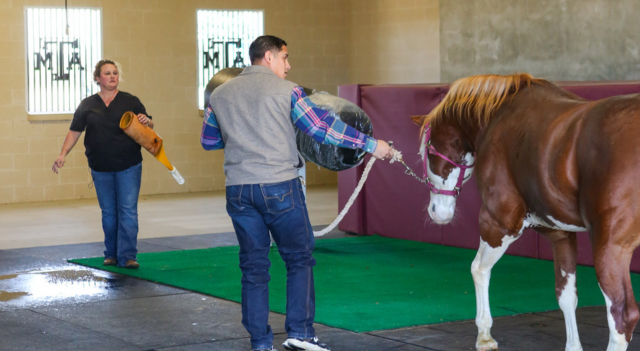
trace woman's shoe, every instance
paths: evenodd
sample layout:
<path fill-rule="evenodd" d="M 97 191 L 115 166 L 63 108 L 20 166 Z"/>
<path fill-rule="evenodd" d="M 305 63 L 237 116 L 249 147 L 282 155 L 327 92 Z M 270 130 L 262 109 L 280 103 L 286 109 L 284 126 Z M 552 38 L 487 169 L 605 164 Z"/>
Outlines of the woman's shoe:
<path fill-rule="evenodd" d="M 136 269 L 140 267 L 139 263 L 137 261 L 133 260 L 128 260 L 125 264 L 124 268 Z"/>
<path fill-rule="evenodd" d="M 114 258 L 105 258 L 104 262 L 103 260 L 103 265 L 106 266 L 113 266 L 117 265 L 117 260 Z"/>

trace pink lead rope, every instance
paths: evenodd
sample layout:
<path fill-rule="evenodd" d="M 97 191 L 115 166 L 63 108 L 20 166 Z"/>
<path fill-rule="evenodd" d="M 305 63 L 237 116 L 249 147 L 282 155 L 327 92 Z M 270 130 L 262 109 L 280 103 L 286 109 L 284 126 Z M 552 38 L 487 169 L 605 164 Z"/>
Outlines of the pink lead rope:
<path fill-rule="evenodd" d="M 431 145 L 430 137 L 431 132 L 428 123 L 425 132 L 425 152 L 423 162 L 423 175 L 426 180 L 427 185 L 430 191 L 435 194 L 448 195 L 456 197 L 459 195 L 461 186 L 463 185 L 465 171 L 466 169 L 474 167 L 475 163 L 470 165 L 464 165 L 458 164 L 454 162 L 444 155 L 438 152 L 435 147 Z M 453 165 L 461 170 L 457 182 L 456 187 L 452 190 L 443 190 L 437 189 L 435 185 L 432 183 L 427 174 L 428 154 L 432 154 L 438 156 L 442 158 Z"/>

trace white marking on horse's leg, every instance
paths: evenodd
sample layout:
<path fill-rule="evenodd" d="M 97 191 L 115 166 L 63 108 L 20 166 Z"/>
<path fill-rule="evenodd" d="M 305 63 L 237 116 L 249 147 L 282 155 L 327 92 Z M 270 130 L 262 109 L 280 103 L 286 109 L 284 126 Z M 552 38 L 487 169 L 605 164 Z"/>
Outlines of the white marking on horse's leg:
<path fill-rule="evenodd" d="M 579 338 L 575 312 L 578 302 L 576 284 L 576 275 L 572 273 L 567 274 L 564 270 L 561 270 L 562 277 L 567 277 L 566 283 L 558 299 L 559 306 L 564 315 L 566 329 L 567 341 L 565 351 L 583 351 Z"/>
<path fill-rule="evenodd" d="M 586 228 L 581 227 L 569 224 L 562 223 L 551 216 L 546 216 L 554 225 L 550 225 L 545 221 L 540 218 L 534 213 L 528 213 L 525 220 L 529 222 L 531 226 L 539 226 L 552 229 L 561 230 L 572 232 L 586 231 Z"/>
<path fill-rule="evenodd" d="M 612 315 L 611 310 L 612 302 L 606 294 L 602 289 L 602 287 L 600 287 L 605 299 L 607 312 L 607 317 L 610 333 L 609 343 L 606 351 L 623 351 L 627 350 L 628 344 L 624 333 L 619 333 L 616 329 L 615 322 Z"/>
<path fill-rule="evenodd" d="M 477 351 L 481 351 L 498 350 L 498 343 L 493 339 L 490 333 L 492 322 L 489 299 L 489 287 L 491 272 L 492 268 L 505 252 L 511 243 L 517 239 L 512 237 L 507 236 L 503 238 L 503 245 L 494 249 L 481 239 L 479 248 L 476 256 L 472 264 L 471 270 L 475 285 L 477 309 L 476 322 L 478 329 L 478 335 L 476 345 Z"/>
<path fill-rule="evenodd" d="M 586 231 L 586 228 L 560 222 L 551 216 L 550 215 L 546 217 L 549 218 L 554 224 L 555 228 L 557 228 L 566 231 L 573 232 L 577 232 Z"/>

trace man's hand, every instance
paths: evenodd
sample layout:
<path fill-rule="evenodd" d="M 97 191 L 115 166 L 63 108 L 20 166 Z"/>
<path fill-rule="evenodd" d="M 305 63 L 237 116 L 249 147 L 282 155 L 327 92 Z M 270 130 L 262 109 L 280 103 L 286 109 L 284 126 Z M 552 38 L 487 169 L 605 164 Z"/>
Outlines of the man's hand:
<path fill-rule="evenodd" d="M 375 150 L 372 154 L 375 158 L 379 159 L 383 159 L 390 158 L 393 156 L 393 152 L 391 148 L 386 141 L 378 140 L 378 142 L 377 146 Z"/>

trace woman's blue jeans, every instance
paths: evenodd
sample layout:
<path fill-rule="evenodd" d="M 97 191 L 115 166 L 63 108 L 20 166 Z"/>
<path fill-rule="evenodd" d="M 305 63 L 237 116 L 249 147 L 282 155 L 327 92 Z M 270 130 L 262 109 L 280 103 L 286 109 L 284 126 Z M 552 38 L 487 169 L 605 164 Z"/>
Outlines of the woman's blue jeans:
<path fill-rule="evenodd" d="M 116 258 L 119 266 L 123 267 L 128 260 L 136 260 L 137 250 L 138 219 L 137 206 L 141 183 L 142 163 L 119 172 L 97 172 L 92 170 L 92 175 L 100 207 L 102 211 L 102 225 L 105 237 L 104 242 L 106 248 L 104 252 L 105 258 Z"/>
<path fill-rule="evenodd" d="M 270 250 L 270 241 L 269 232 L 271 232 L 287 270 L 287 299 L 285 329 L 289 337 L 301 337 L 306 338 L 315 336 L 313 325 L 315 314 L 315 303 L 314 282 L 312 268 L 317 263 L 312 256 L 315 242 L 300 181 L 296 179 L 274 184 L 235 185 L 226 187 L 227 211 L 232 220 L 240 246 L 240 268 L 242 272 L 242 323 L 251 336 L 252 349 L 271 348 L 273 340 L 273 333 L 268 323 L 269 309 L 268 284 L 270 280 L 269 269 L 271 265 L 268 255 Z"/>

